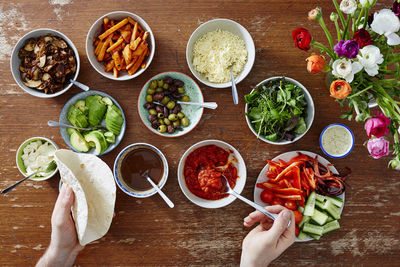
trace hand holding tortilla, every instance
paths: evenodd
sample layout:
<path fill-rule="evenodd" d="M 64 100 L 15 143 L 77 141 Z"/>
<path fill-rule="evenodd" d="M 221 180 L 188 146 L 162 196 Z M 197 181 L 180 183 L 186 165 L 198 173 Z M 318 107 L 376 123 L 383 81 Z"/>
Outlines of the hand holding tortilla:
<path fill-rule="evenodd" d="M 113 217 L 116 194 L 116 188 L 112 172 L 106 163 L 96 156 L 89 154 L 81 154 L 73 152 L 69 150 L 62 149 L 55 152 L 55 157 L 60 173 L 61 178 L 63 183 L 71 187 L 75 195 L 74 205 L 72 207 L 72 215 L 74 220 L 79 243 L 83 246 L 91 242 L 100 238 L 106 234 L 110 226 Z"/>

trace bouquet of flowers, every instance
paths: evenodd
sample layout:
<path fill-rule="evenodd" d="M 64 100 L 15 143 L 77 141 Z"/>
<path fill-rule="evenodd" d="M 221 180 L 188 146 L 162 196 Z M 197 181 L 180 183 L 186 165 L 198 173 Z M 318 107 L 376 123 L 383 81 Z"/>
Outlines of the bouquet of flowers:
<path fill-rule="evenodd" d="M 396 0 L 390 9 L 383 9 L 373 14 L 369 14 L 372 7 L 376 4 L 376 0 L 342 0 L 339 5 L 336 0 L 332 0 L 337 12 L 331 12 L 330 19 L 335 24 L 337 43 L 327 28 L 322 15 L 322 11 L 319 6 L 308 13 L 308 18 L 318 22 L 324 31 L 328 40 L 328 46 L 314 40 L 306 29 L 300 28 L 293 31 L 293 38 L 295 42 L 295 46 L 302 50 L 307 51 L 313 48 L 319 50 L 322 55 L 314 54 L 306 58 L 308 71 L 312 73 L 327 72 L 330 79 L 330 96 L 336 99 L 342 106 L 347 105 L 349 109 L 340 117 L 352 120 L 355 112 L 355 120 L 359 122 L 365 122 L 365 127 L 369 140 L 367 144 L 368 151 L 375 159 L 388 155 L 390 143 L 385 137 L 389 132 L 394 137 L 392 146 L 394 158 L 388 163 L 392 168 L 400 169 L 400 109 L 399 105 L 400 89 L 400 53 L 399 49 L 400 41 L 399 31 L 400 27 L 400 0 Z M 375 101 L 381 111 L 371 116 L 370 106 Z M 325 55 L 330 58 L 330 62 L 325 61 Z"/>

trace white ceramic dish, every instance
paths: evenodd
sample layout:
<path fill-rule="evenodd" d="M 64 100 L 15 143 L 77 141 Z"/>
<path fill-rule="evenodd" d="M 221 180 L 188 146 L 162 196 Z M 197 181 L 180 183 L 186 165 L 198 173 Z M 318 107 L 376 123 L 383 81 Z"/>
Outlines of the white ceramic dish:
<path fill-rule="evenodd" d="M 177 172 L 178 176 L 178 181 L 181 189 L 185 196 L 192 202 L 197 205 L 201 207 L 208 208 L 218 208 L 223 207 L 229 204 L 237 198 L 231 195 L 224 198 L 217 200 L 207 200 L 199 197 L 193 194 L 188 188 L 185 180 L 184 173 L 184 167 L 187 156 L 192 152 L 198 148 L 209 145 L 215 145 L 222 148 L 227 151 L 232 151 L 234 157 L 238 160 L 233 162 L 238 171 L 238 176 L 235 187 L 233 189 L 239 194 L 241 193 L 245 185 L 246 179 L 246 166 L 244 161 L 242 157 L 238 151 L 231 145 L 225 142 L 218 140 L 205 140 L 197 143 L 191 146 L 183 155 L 180 160 Z"/>
<path fill-rule="evenodd" d="M 135 190 L 127 185 L 122 178 L 121 171 L 120 172 L 121 165 L 125 156 L 131 151 L 135 149 L 142 148 L 146 148 L 151 150 L 155 152 L 159 155 L 162 160 L 164 169 L 163 176 L 158 184 L 157 184 L 160 189 L 162 189 L 166 182 L 168 177 L 169 171 L 168 163 L 166 158 L 160 150 L 154 146 L 146 143 L 136 143 L 128 146 L 121 151 L 118 155 L 115 161 L 113 169 L 114 174 L 114 178 L 119 188 L 125 193 L 131 196 L 139 198 L 143 198 L 151 196 L 158 192 L 153 188 L 145 191 L 141 191 Z"/>
<path fill-rule="evenodd" d="M 23 153 L 23 149 L 30 143 L 34 141 L 39 140 L 47 142 L 51 144 L 55 147 L 56 151 L 59 147 L 51 140 L 47 138 L 43 137 L 31 137 L 23 142 L 18 149 L 16 153 L 16 161 L 17 167 L 21 174 L 25 176 L 27 176 L 26 168 L 25 167 L 23 161 L 21 157 Z M 54 171 L 45 176 L 38 178 L 29 178 L 30 180 L 37 181 L 43 181 L 52 178 L 58 171 L 58 166 Z"/>
<path fill-rule="evenodd" d="M 345 157 L 352 151 L 354 144 L 355 140 L 353 132 L 347 126 L 343 124 L 338 123 L 334 123 L 327 126 L 321 133 L 319 140 L 320 145 L 321 149 L 324 153 L 326 155 L 332 158 L 341 158 Z M 332 127 L 341 127 L 343 128 L 350 134 L 351 138 L 351 144 L 347 150 L 346 151 L 346 152 L 341 155 L 333 155 L 329 154 L 323 146 L 322 141 L 322 139 L 327 130 Z"/>
<path fill-rule="evenodd" d="M 268 181 L 267 174 L 269 164 L 266 164 L 259 174 L 254 188 L 254 202 L 262 206 L 269 206 L 269 204 L 265 203 L 260 199 L 260 195 L 263 190 L 264 189 L 259 188 L 256 186 L 258 183 L 262 183 Z M 281 160 L 285 161 L 289 161 L 300 153 L 307 155 L 314 158 L 318 154 L 312 153 L 314 152 L 302 151 L 292 151 L 285 153 L 281 154 L 273 159 L 271 160 L 274 161 Z M 318 155 L 318 156 L 318 160 L 322 165 L 326 166 L 331 163 L 330 162 L 321 156 Z M 338 174 L 338 172 L 334 166 L 329 166 L 329 168 L 334 174 Z M 315 239 L 309 238 L 310 239 L 301 240 L 296 237 L 296 242 L 304 242 L 313 240 Z M 345 199 L 345 193 L 340 194 L 342 195 L 337 196 L 342 199 L 344 204 Z M 341 208 L 341 213 L 343 210 L 344 205 Z"/>
<path fill-rule="evenodd" d="M 284 78 L 291 83 L 292 83 L 300 87 L 303 91 L 305 95 L 305 98 L 307 102 L 307 116 L 306 121 L 307 129 L 304 133 L 300 135 L 296 135 L 296 136 L 293 141 L 284 140 L 277 142 L 273 142 L 267 139 L 260 135 L 258 138 L 263 141 L 270 144 L 279 145 L 284 145 L 293 143 L 297 141 L 303 137 L 308 131 L 311 127 L 314 119 L 315 108 L 314 107 L 314 103 L 310 93 L 308 91 L 302 84 L 295 80 L 294 79 L 282 76 L 278 76 L 276 77 L 272 77 L 265 80 L 264 80 L 258 84 L 257 83 L 257 87 L 266 82 L 272 80 L 281 79 L 279 78 Z M 245 115 L 246 121 L 248 125 L 248 126 L 254 135 L 257 136 L 257 133 L 253 128 L 247 115 Z M 248 112 L 248 105 L 246 102 L 245 109 L 245 114 L 249 113 Z M 254 89 L 249 93 L 251 93 L 256 89 Z"/>
<path fill-rule="evenodd" d="M 76 80 L 79 74 L 80 68 L 80 60 L 78 51 L 75 46 L 72 42 L 67 36 L 60 32 L 52 29 L 42 28 L 27 33 L 17 42 L 13 49 L 11 56 L 10 62 L 11 72 L 14 78 L 14 79 L 21 89 L 30 94 L 37 97 L 44 98 L 50 98 L 55 97 L 64 93 L 71 88 L 72 84 L 67 82 L 63 89 L 52 94 L 45 94 L 44 92 L 28 87 L 22 82 L 20 74 L 19 66 L 21 61 L 18 56 L 20 49 L 24 47 L 28 39 L 35 38 L 48 35 L 59 37 L 63 39 L 73 51 L 75 55 L 77 67 L 76 72 L 72 79 Z"/>
<path fill-rule="evenodd" d="M 193 47 L 197 40 L 205 34 L 219 29 L 231 32 L 241 38 L 245 43 L 248 54 L 247 61 L 242 72 L 235 78 L 236 85 L 240 82 L 248 75 L 252 68 L 255 60 L 255 49 L 254 42 L 251 36 L 247 30 L 243 26 L 236 22 L 232 20 L 226 19 L 214 19 L 200 25 L 192 34 L 189 39 L 187 44 L 186 51 L 186 57 L 187 63 L 192 73 L 199 81 L 208 86 L 215 88 L 227 88 L 232 86 L 231 81 L 223 83 L 215 83 L 209 82 L 205 75 L 200 73 L 196 71 L 192 63 L 193 61 Z"/>
<path fill-rule="evenodd" d="M 110 79 L 115 80 L 122 81 L 132 79 L 142 74 L 149 66 L 154 56 L 155 50 L 155 39 L 152 31 L 148 24 L 139 16 L 130 12 L 122 11 L 116 11 L 105 14 L 98 19 L 94 23 L 89 30 L 86 40 L 86 53 L 90 63 L 95 70 L 103 76 Z M 121 71 L 116 79 L 111 72 L 105 72 L 105 67 L 102 62 L 97 61 L 96 55 L 94 54 L 94 50 L 93 41 L 101 32 L 104 17 L 108 17 L 111 20 L 122 20 L 128 17 L 130 17 L 136 21 L 144 30 L 149 32 L 149 37 L 147 40 L 148 46 L 149 44 L 150 54 L 145 61 L 147 66 L 143 69 L 141 68 L 136 72 L 132 75 L 130 75 L 125 71 Z"/>

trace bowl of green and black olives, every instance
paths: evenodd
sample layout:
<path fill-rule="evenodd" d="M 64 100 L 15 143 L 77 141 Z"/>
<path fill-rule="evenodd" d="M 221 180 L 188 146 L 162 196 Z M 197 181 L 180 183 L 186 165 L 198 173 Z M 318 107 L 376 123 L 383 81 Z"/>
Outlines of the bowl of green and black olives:
<path fill-rule="evenodd" d="M 138 104 L 138 109 L 140 117 L 146 127 L 156 134 L 167 137 L 177 137 L 186 134 L 195 128 L 202 116 L 203 112 L 203 108 L 184 104 L 186 102 L 191 102 L 204 103 L 204 99 L 200 88 L 194 80 L 185 74 L 178 72 L 165 72 L 156 75 L 146 82 L 139 95 Z"/>

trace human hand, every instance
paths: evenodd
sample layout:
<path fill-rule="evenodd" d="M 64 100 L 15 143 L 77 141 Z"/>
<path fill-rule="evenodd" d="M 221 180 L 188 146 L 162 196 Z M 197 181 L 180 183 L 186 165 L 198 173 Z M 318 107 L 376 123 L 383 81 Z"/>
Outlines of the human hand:
<path fill-rule="evenodd" d="M 266 266 L 275 259 L 290 246 L 294 243 L 295 237 L 295 221 L 293 212 L 279 205 L 269 206 L 264 208 L 271 213 L 279 214 L 275 221 L 273 221 L 265 215 L 259 211 L 255 211 L 249 214 L 244 220 L 244 226 L 250 227 L 259 222 L 260 224 L 251 231 L 248 234 L 244 239 L 242 245 L 241 266 L 245 267 Z M 291 223 L 289 227 L 287 227 L 289 220 Z"/>
<path fill-rule="evenodd" d="M 63 184 L 56 202 L 54 208 L 51 220 L 52 227 L 51 240 L 50 244 L 44 255 L 42 257 L 37 264 L 37 266 L 72 266 L 78 253 L 85 247 L 80 245 L 77 236 L 75 225 L 71 215 L 71 208 L 74 202 L 74 194 L 72 189 L 65 184 Z"/>

